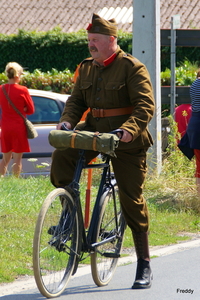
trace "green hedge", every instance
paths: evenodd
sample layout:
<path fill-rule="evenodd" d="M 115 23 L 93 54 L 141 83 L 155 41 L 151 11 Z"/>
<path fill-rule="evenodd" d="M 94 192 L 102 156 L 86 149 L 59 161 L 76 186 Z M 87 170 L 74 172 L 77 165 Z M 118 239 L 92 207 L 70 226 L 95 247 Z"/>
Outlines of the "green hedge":
<path fill-rule="evenodd" d="M 11 61 L 16 61 L 24 67 L 30 72 L 32 72 L 36 69 L 40 69 L 43 73 L 54 69 L 61 71 L 68 69 L 73 72 L 78 64 L 86 57 L 90 56 L 87 45 L 87 34 L 86 30 L 81 30 L 75 33 L 64 33 L 60 27 L 55 27 L 54 29 L 46 32 L 38 32 L 34 31 L 32 32 L 21 30 L 16 34 L 8 35 L 0 34 L 0 73 L 4 71 L 6 64 Z M 177 65 L 181 64 L 186 58 L 190 61 L 200 63 L 200 52 L 199 47 L 177 47 L 176 52 Z M 119 31 L 118 43 L 125 52 L 132 53 L 132 33 L 127 33 Z M 162 71 L 170 67 L 170 47 L 161 47 L 161 67 Z"/>
<path fill-rule="evenodd" d="M 36 69 L 39 69 L 44 72 L 54 69 L 61 71 L 65 70 L 66 68 L 73 72 L 78 64 L 86 57 L 90 56 L 87 45 L 87 34 L 85 30 L 82 30 L 76 33 L 66 33 L 62 32 L 61 28 L 57 27 L 52 30 L 47 32 L 28 32 L 20 29 L 18 35 L 4 35 L 0 34 L 0 51 L 1 55 L 0 62 L 0 73 L 4 71 L 6 64 L 11 61 L 16 61 L 24 67 L 30 72 L 32 72 Z M 132 35 L 128 33 L 119 32 L 119 43 L 124 51 L 131 53 L 132 49 Z"/>

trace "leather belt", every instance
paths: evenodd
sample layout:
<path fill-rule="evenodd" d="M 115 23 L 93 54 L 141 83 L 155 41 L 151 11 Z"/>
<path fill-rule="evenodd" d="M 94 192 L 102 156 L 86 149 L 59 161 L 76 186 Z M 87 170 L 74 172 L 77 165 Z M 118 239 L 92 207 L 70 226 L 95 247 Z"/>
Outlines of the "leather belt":
<path fill-rule="evenodd" d="M 111 109 L 104 109 L 94 108 L 90 108 L 90 111 L 93 117 L 96 118 L 100 118 L 116 116 L 122 115 L 131 114 L 133 110 L 133 109 L 132 105 L 131 107 L 127 107 Z"/>

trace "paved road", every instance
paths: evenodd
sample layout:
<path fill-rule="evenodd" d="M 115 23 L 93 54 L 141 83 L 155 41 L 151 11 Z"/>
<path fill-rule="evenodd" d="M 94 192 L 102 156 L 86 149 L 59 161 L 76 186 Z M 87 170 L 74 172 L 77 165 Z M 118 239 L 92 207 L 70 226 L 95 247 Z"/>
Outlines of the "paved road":
<path fill-rule="evenodd" d="M 154 276 L 153 284 L 151 289 L 143 290 L 131 290 L 130 288 L 134 280 L 136 264 L 135 259 L 131 259 L 133 263 L 119 266 L 112 280 L 108 286 L 99 288 L 93 282 L 90 272 L 90 268 L 88 267 L 79 268 L 77 275 L 71 279 L 66 290 L 59 298 L 61 300 L 73 300 L 77 299 L 84 300 L 108 300 L 112 299 L 119 300 L 136 300 L 186 300 L 190 299 L 195 300 L 200 300 L 200 240 L 194 240 L 194 241 L 180 244 L 151 251 L 151 254 L 158 257 L 152 258 L 151 264 Z M 4 286 L 0 286 L 0 295 L 2 300 L 40 300 L 45 299 L 38 291 L 35 287 L 34 278 L 26 280 L 20 281 Z M 128 263 L 127 259 L 123 262 Z"/>

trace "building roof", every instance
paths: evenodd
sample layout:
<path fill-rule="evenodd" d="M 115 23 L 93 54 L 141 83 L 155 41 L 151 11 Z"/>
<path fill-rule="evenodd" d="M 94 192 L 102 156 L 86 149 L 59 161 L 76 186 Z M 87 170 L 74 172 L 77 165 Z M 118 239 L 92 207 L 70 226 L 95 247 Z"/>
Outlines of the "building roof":
<path fill-rule="evenodd" d="M 133 12 L 132 10 L 133 0 L 101 0 L 97 1 L 89 0 L 77 0 L 75 1 L 69 0 L 1 0 L 0 11 L 0 33 L 7 34 L 17 33 L 19 28 L 28 31 L 47 31 L 59 26 L 61 27 L 64 32 L 75 32 L 81 29 L 85 29 L 90 22 L 93 12 L 98 14 L 107 19 L 115 17 L 118 23 L 118 28 L 128 32 L 132 32 L 132 22 Z M 180 14 L 181 22 L 181 29 L 200 29 L 200 0 L 160 0 L 160 15 L 161 29 L 169 29 L 172 15 Z"/>

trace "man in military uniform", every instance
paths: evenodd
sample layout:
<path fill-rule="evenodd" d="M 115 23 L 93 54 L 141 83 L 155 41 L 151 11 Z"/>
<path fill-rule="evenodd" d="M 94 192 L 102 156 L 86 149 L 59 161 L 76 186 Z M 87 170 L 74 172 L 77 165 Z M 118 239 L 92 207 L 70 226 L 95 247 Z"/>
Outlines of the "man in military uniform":
<path fill-rule="evenodd" d="M 60 129 L 63 123 L 70 129 L 74 129 L 103 132 L 110 132 L 116 129 L 121 129 L 122 131 L 119 147 L 115 150 L 116 156 L 111 158 L 116 179 L 118 184 L 122 209 L 128 225 L 131 229 L 133 236 L 138 261 L 136 275 L 132 288 L 149 288 L 151 285 L 152 275 L 150 265 L 150 259 L 148 241 L 149 218 L 146 202 L 142 194 L 143 185 L 147 170 L 146 161 L 146 153 L 148 149 L 152 144 L 152 138 L 147 128 L 148 124 L 153 117 L 154 109 L 154 99 L 151 82 L 147 69 L 142 63 L 132 56 L 123 52 L 117 44 L 117 25 L 114 19 L 108 21 L 93 13 L 92 23 L 87 27 L 88 35 L 88 45 L 90 53 L 92 57 L 85 60 L 81 64 L 79 70 L 79 75 L 75 84 L 74 89 L 66 104 L 61 119 L 56 129 Z M 76 149 L 69 148 L 63 151 L 55 150 L 52 158 L 51 181 L 56 187 L 62 187 L 71 182 L 76 162 L 78 155 Z M 87 162 L 99 154 L 93 151 L 87 151 Z M 90 111 L 87 116 L 85 122 L 78 124 L 83 114 L 89 107 Z"/>

